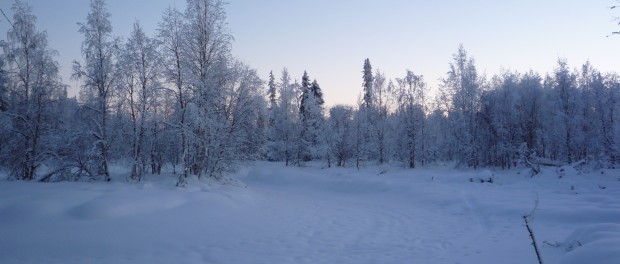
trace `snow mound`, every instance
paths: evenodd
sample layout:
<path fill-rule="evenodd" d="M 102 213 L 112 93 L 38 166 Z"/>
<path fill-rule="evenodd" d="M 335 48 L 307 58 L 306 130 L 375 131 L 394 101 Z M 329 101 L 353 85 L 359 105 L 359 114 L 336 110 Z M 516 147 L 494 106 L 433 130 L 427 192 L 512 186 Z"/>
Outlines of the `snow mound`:
<path fill-rule="evenodd" d="M 76 206 L 68 211 L 69 215 L 77 219 L 88 220 L 114 218 L 149 213 L 176 208 L 186 203 L 186 199 L 177 195 L 157 193 L 134 192 L 128 193 L 117 194 L 113 196 L 100 196 Z"/>
<path fill-rule="evenodd" d="M 608 223 L 602 223 L 579 228 L 569 235 L 565 241 L 565 247 L 568 252 L 560 262 L 560 264 L 595 263 L 603 264 L 610 263 L 608 264 L 617 263 L 620 258 L 620 224 Z"/>

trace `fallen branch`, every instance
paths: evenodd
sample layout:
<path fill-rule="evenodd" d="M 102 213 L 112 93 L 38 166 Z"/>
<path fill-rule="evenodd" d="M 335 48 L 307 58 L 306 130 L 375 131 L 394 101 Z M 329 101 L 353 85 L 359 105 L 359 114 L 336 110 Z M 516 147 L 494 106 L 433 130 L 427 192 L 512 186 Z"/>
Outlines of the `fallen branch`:
<path fill-rule="evenodd" d="M 586 160 L 585 159 L 581 159 L 581 160 L 574 162 L 570 164 L 571 167 L 576 168 L 576 167 L 585 163 L 586 163 Z"/>
<path fill-rule="evenodd" d="M 523 217 L 527 230 L 532 241 L 532 244 L 534 248 L 538 261 L 539 264 L 543 264 L 542 257 L 538 247 L 536 241 L 533 231 L 530 226 L 528 218 L 531 218 L 534 214 L 538 206 L 538 199 L 536 199 L 534 208 L 531 213 L 523 216 Z"/>
<path fill-rule="evenodd" d="M 532 244 L 535 250 L 536 256 L 537 254 L 538 262 L 539 264 L 543 264 L 542 258 L 535 239 L 534 234 L 530 226 L 528 220 L 528 216 L 530 215 L 525 215 L 527 216 L 523 216 L 524 221 L 526 225 L 527 230 L 532 241 Z"/>
<path fill-rule="evenodd" d="M 541 172 L 540 165 L 536 164 L 535 164 L 531 162 L 525 156 L 523 159 L 529 168 L 531 168 L 532 172 L 531 178 L 532 177 L 533 177 Z"/>
<path fill-rule="evenodd" d="M 542 158 L 538 157 L 537 158 L 533 158 L 530 162 L 533 164 L 544 166 L 560 167 L 563 165 L 562 162 L 554 161 L 546 158 Z"/>

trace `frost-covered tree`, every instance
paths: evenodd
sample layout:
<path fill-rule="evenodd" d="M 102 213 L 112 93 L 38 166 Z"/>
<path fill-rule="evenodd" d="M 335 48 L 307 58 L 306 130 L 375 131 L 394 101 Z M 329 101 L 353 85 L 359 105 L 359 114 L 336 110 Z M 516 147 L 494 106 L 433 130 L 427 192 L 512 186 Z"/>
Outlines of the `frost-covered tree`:
<path fill-rule="evenodd" d="M 6 64 L 4 56 L 0 56 L 0 112 L 5 112 L 8 108 L 8 73 L 6 68 Z"/>
<path fill-rule="evenodd" d="M 428 115 L 426 119 L 426 138 L 429 143 L 427 149 L 427 158 L 429 162 L 440 161 L 452 161 L 448 158 L 452 156 L 452 149 L 449 123 L 444 110 L 436 106 Z"/>
<path fill-rule="evenodd" d="M 618 115 L 620 112 L 620 76 L 617 74 L 609 74 L 605 76 L 605 82 L 604 99 L 602 99 L 605 105 L 602 109 L 604 109 L 601 114 L 603 121 L 604 133 L 602 141 L 605 146 L 605 152 L 608 159 L 608 167 L 613 167 L 620 163 L 620 123 L 618 120 Z"/>
<path fill-rule="evenodd" d="M 484 93 L 481 97 L 481 107 L 479 117 L 479 121 L 481 125 L 480 135 L 486 144 L 480 146 L 480 155 L 481 163 L 494 166 L 500 166 L 503 168 L 510 168 L 514 161 L 519 159 L 519 149 L 525 140 L 525 132 L 521 124 L 525 123 L 522 117 L 522 109 L 518 108 L 522 106 L 519 93 L 520 77 L 517 73 L 506 72 L 501 75 L 495 76 L 492 80 L 492 87 L 490 91 Z"/>
<path fill-rule="evenodd" d="M 82 44 L 82 54 L 84 58 L 84 65 L 76 61 L 73 66 L 73 76 L 83 81 L 82 90 L 82 101 L 89 106 L 88 108 L 93 114 L 91 129 L 96 148 L 93 159 L 94 174 L 104 177 L 105 181 L 111 181 L 109 169 L 111 140 L 110 136 L 109 117 L 110 104 L 112 97 L 112 89 L 116 83 L 115 68 L 118 51 L 118 41 L 112 38 L 112 26 L 110 20 L 111 14 L 107 11 L 105 0 L 90 0 L 90 10 L 85 23 L 79 23 L 80 27 L 79 31 L 84 37 Z"/>
<path fill-rule="evenodd" d="M 389 161 L 390 152 L 388 138 L 390 129 L 388 119 L 390 112 L 390 106 L 393 98 L 391 94 L 394 87 L 393 83 L 386 83 L 386 77 L 378 69 L 375 74 L 373 86 L 374 96 L 373 94 L 374 102 L 373 114 L 372 117 L 371 122 L 374 133 L 373 137 L 376 141 L 375 145 L 376 147 L 376 154 L 379 164 L 382 164 Z"/>
<path fill-rule="evenodd" d="M 266 158 L 272 161 L 281 160 L 281 149 L 276 142 L 278 137 L 281 136 L 276 128 L 276 120 L 281 116 L 279 113 L 279 109 L 277 101 L 277 88 L 278 84 L 276 83 L 275 78 L 272 70 L 269 74 L 268 88 L 267 93 L 269 102 L 267 110 L 268 117 L 267 128 L 266 132 L 267 142 Z"/>
<path fill-rule="evenodd" d="M 127 106 L 131 124 L 129 134 L 131 149 L 131 179 L 139 181 L 145 172 L 145 167 L 150 156 L 157 156 L 157 121 L 157 91 L 159 87 L 159 72 L 160 58 L 156 41 L 146 35 L 139 23 L 135 22 L 130 38 L 125 45 L 119 60 L 118 75 L 122 79 L 118 83 L 120 90 L 119 94 Z M 158 158 L 151 158 L 151 163 L 155 163 Z M 152 140 L 153 144 L 147 144 L 148 139 Z M 146 153 L 149 147 L 152 154 Z M 155 167 L 161 166 L 154 164 Z"/>
<path fill-rule="evenodd" d="M 397 99 L 397 108 L 395 114 L 396 125 L 395 128 L 395 134 L 396 146 L 400 146 L 396 152 L 396 156 L 410 168 L 415 168 L 416 160 L 420 160 L 424 164 L 426 160 L 425 135 L 426 137 L 425 124 L 425 95 L 427 88 L 422 76 L 414 74 L 411 70 L 407 70 L 406 76 L 401 79 L 397 79 L 398 87 L 394 92 Z"/>
<path fill-rule="evenodd" d="M 609 166 L 612 167 L 620 163 L 620 123 L 618 120 L 618 115 L 620 112 L 620 76 L 617 74 L 610 74 L 605 77 L 605 84 L 606 106 L 604 112 L 604 125 L 607 131 L 604 136 L 605 151 L 609 159 Z"/>
<path fill-rule="evenodd" d="M 157 38 L 159 43 L 162 65 L 161 73 L 164 86 L 169 93 L 172 93 L 174 98 L 174 117 L 171 123 L 174 124 L 180 139 L 179 146 L 168 145 L 170 152 L 174 150 L 179 151 L 182 156 L 179 161 L 182 163 L 182 178 L 186 178 L 190 172 L 189 125 L 188 127 L 187 107 L 192 95 L 189 89 L 189 83 L 186 76 L 190 73 L 186 72 L 188 67 L 185 57 L 186 45 L 185 39 L 187 27 L 183 14 L 175 8 L 170 7 L 165 10 L 161 21 L 158 26 L 158 33 Z M 176 160 L 173 153 L 169 153 L 171 160 Z"/>
<path fill-rule="evenodd" d="M 269 108 L 272 112 L 277 106 L 277 87 L 273 73 L 273 71 L 271 71 L 269 75 L 268 88 Z M 272 121 L 270 118 L 270 125 L 272 125 Z"/>
<path fill-rule="evenodd" d="M 450 63 L 450 69 L 440 88 L 443 100 L 450 103 L 447 110 L 451 128 L 452 145 L 455 149 L 453 159 L 464 165 L 476 167 L 479 165 L 479 143 L 478 133 L 479 129 L 478 124 L 477 115 L 479 108 L 482 80 L 478 75 L 473 59 L 469 57 L 462 44 L 453 56 L 453 62 Z"/>
<path fill-rule="evenodd" d="M 370 63 L 370 61 L 367 57 L 364 62 L 363 69 L 363 106 L 368 109 L 369 109 L 373 108 L 374 104 L 374 92 L 373 94 L 374 79 L 372 69 L 372 67 Z"/>
<path fill-rule="evenodd" d="M 273 120 L 273 124 L 269 126 L 269 140 L 267 144 L 267 159 L 274 161 L 284 161 L 287 167 L 294 160 L 296 153 L 296 142 L 298 134 L 299 106 L 300 89 L 298 83 L 291 83 L 291 78 L 286 68 L 284 68 L 281 73 L 280 81 L 277 84 L 279 97 L 277 99 L 275 106 L 271 111 Z"/>
<path fill-rule="evenodd" d="M 6 40 L 0 41 L 2 68 L 0 76 L 0 108 L 3 112 L 1 117 L 3 145 L 0 149 L 0 158 L 2 163 L 12 168 L 11 175 L 14 179 L 27 180 L 33 180 L 37 178 L 39 169 L 44 162 L 54 156 L 54 147 L 53 136 L 57 122 L 55 114 L 58 101 L 64 95 L 65 90 L 58 75 L 58 64 L 53 58 L 57 52 L 48 47 L 47 32 L 36 30 L 36 17 L 32 12 L 32 8 L 26 3 L 18 0 L 12 5 L 13 17 L 8 30 Z"/>
<path fill-rule="evenodd" d="M 585 158 L 597 160 L 604 162 L 609 160 L 606 153 L 604 143 L 604 139 L 610 130 L 606 123 L 607 107 L 605 107 L 608 102 L 605 93 L 605 88 L 604 79 L 601 73 L 596 70 L 588 61 L 581 68 L 577 81 L 579 89 L 582 95 L 581 98 L 582 102 L 581 113 L 583 120 L 582 126 L 583 138 L 581 149 L 582 154 Z"/>
<path fill-rule="evenodd" d="M 301 96 L 299 108 L 300 132 L 297 144 L 296 162 L 299 166 L 304 162 L 320 158 L 325 154 L 324 147 L 325 149 L 323 130 L 324 125 L 323 110 L 323 103 L 322 92 L 316 80 L 311 83 L 308 75 L 305 71 L 302 77 Z"/>
<path fill-rule="evenodd" d="M 312 82 L 311 86 L 311 90 L 313 94 L 316 101 L 317 106 L 319 107 L 321 111 L 323 110 L 324 102 L 324 100 L 322 90 L 316 79 Z"/>
<path fill-rule="evenodd" d="M 355 144 L 355 150 L 356 164 L 359 165 L 362 161 L 378 159 L 381 164 L 384 160 L 384 149 L 381 148 L 379 141 L 379 126 L 378 124 L 379 112 L 377 108 L 375 108 L 375 97 L 374 93 L 375 77 L 373 76 L 372 69 L 369 59 L 365 59 L 362 74 L 362 93 L 355 119 L 355 134 L 357 138 L 355 141 L 360 144 Z"/>
<path fill-rule="evenodd" d="M 200 176 L 205 174 L 211 177 L 218 177 L 223 170 L 224 163 L 219 162 L 225 154 L 220 147 L 225 141 L 228 117 L 225 85 L 233 78 L 228 75 L 231 64 L 230 48 L 232 39 L 226 23 L 226 14 L 224 8 L 224 2 L 219 0 L 188 0 L 185 18 L 187 29 L 184 36 L 186 43 L 184 54 L 187 72 L 185 84 L 186 82 L 193 96 L 187 107 L 188 122 L 188 164 L 192 174 Z M 183 185 L 187 175 L 183 174 L 179 179 L 178 185 Z"/>
<path fill-rule="evenodd" d="M 582 116 L 578 114 L 581 101 L 577 88 L 576 77 L 570 70 L 565 60 L 559 60 L 558 65 L 553 74 L 550 85 L 553 90 L 552 99 L 556 104 L 554 125 L 555 129 L 550 132 L 557 136 L 556 140 L 558 147 L 555 157 L 571 163 L 580 158 L 576 148 L 582 139 L 581 130 Z"/>
<path fill-rule="evenodd" d="M 517 107 L 520 111 L 521 124 L 525 139 L 524 140 L 528 149 L 528 153 L 532 153 L 538 156 L 544 156 L 543 146 L 541 138 L 542 128 L 542 117 L 544 105 L 545 92 L 542 85 L 542 79 L 539 74 L 532 71 L 529 71 L 521 76 L 519 83 L 519 97 L 520 99 Z"/>
<path fill-rule="evenodd" d="M 224 128 L 217 132 L 217 138 L 206 148 L 209 159 L 206 164 L 209 172 L 208 176 L 217 178 L 221 177 L 222 173 L 234 167 L 234 162 L 241 160 L 256 159 L 262 157 L 265 138 L 264 123 L 266 122 L 265 115 L 266 103 L 264 97 L 263 82 L 258 76 L 255 70 L 243 63 L 236 61 L 229 70 L 223 90 L 224 108 Z"/>
<path fill-rule="evenodd" d="M 353 107 L 340 105 L 330 108 L 328 122 L 327 130 L 330 133 L 329 150 L 336 163 L 336 166 L 345 166 L 348 160 L 350 160 L 353 156 L 353 146 L 354 148 L 353 139 L 353 119 L 354 111 Z"/>

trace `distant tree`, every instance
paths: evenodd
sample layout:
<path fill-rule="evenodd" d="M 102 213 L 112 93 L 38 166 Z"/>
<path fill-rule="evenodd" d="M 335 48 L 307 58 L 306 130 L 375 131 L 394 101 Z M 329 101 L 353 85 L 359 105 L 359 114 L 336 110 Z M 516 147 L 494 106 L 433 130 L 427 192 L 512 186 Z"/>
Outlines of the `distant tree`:
<path fill-rule="evenodd" d="M 582 137 L 579 141 L 578 149 L 583 159 L 584 158 L 603 161 L 607 159 L 603 156 L 605 151 L 601 143 L 603 142 L 602 138 L 605 130 L 604 125 L 604 117 L 603 97 L 604 85 L 602 75 L 587 61 L 581 68 L 577 77 L 577 85 L 581 96 L 581 106 L 578 113 L 582 118 L 581 127 Z"/>
<path fill-rule="evenodd" d="M 486 144 L 480 146 L 480 155 L 481 163 L 493 166 L 500 166 L 503 168 L 510 168 L 515 160 L 519 159 L 519 149 L 525 140 L 526 134 L 521 124 L 526 122 L 522 119 L 523 109 L 518 108 L 521 106 L 519 95 L 520 75 L 510 72 L 504 72 L 503 74 L 494 77 L 492 81 L 492 86 L 490 90 L 482 94 L 481 99 L 481 107 L 479 115 L 479 120 L 481 128 L 479 132 L 480 136 Z"/>
<path fill-rule="evenodd" d="M 546 95 L 542 85 L 542 78 L 537 73 L 530 71 L 521 76 L 519 83 L 519 93 L 520 99 L 517 108 L 520 110 L 522 123 L 521 124 L 524 133 L 526 145 L 528 149 L 528 153 L 532 153 L 538 156 L 544 156 L 544 147 L 542 143 L 541 135 L 543 131 L 542 124 L 544 101 Z"/>
<path fill-rule="evenodd" d="M 373 105 L 374 105 L 373 113 L 371 123 L 373 126 L 374 133 L 373 137 L 376 141 L 376 154 L 379 164 L 383 164 L 389 160 L 390 151 L 388 142 L 389 132 L 390 129 L 388 119 L 390 112 L 390 105 L 392 102 L 393 83 L 386 83 L 386 77 L 378 69 L 375 73 L 373 86 L 374 96 L 373 94 L 374 101 Z"/>
<path fill-rule="evenodd" d="M 620 77 L 616 73 L 605 75 L 605 83 L 604 98 L 605 105 L 602 116 L 605 129 L 603 137 L 603 143 L 605 146 L 605 152 L 609 160 L 609 167 L 613 167 L 620 163 L 620 123 L 617 119 L 618 112 L 620 111 Z"/>
<path fill-rule="evenodd" d="M 355 160 L 355 165 L 358 170 L 366 161 L 370 160 L 372 155 L 371 152 L 372 151 L 369 138 L 370 132 L 371 127 L 368 121 L 369 119 L 369 111 L 365 111 L 363 101 L 359 100 L 358 103 L 358 110 L 354 112 L 353 118 L 352 141 L 352 147 L 353 155 L 352 155 Z"/>
<path fill-rule="evenodd" d="M 272 110 L 276 108 L 277 106 L 277 95 L 276 93 L 277 87 L 273 73 L 271 70 L 269 74 L 268 89 L 269 105 L 269 109 Z M 270 121 L 270 126 L 272 123 L 272 121 Z"/>
<path fill-rule="evenodd" d="M 269 75 L 268 88 L 267 94 L 269 102 L 267 112 L 268 110 L 267 145 L 266 155 L 267 160 L 276 161 L 283 160 L 282 155 L 282 150 L 278 138 L 281 134 L 277 126 L 281 121 L 280 119 L 282 115 L 280 112 L 280 108 L 277 102 L 277 87 L 278 85 L 275 80 L 275 77 L 272 70 Z"/>
<path fill-rule="evenodd" d="M 234 162 L 241 160 L 252 160 L 264 157 L 265 133 L 266 118 L 265 111 L 267 108 L 267 103 L 264 97 L 265 92 L 263 88 L 264 82 L 259 77 L 256 70 L 241 62 L 235 61 L 231 68 L 226 80 L 226 84 L 223 88 L 226 118 L 225 129 L 220 132 L 220 143 L 216 146 L 215 150 L 219 150 L 218 155 L 211 155 L 220 160 L 216 163 L 210 163 L 211 168 L 216 168 L 221 170 L 210 175 L 211 177 L 220 178 L 222 173 L 234 168 Z"/>
<path fill-rule="evenodd" d="M 479 159 L 478 152 L 479 144 L 484 144 L 478 139 L 479 124 L 477 115 L 480 105 L 481 86 L 483 82 L 478 75 L 473 59 L 469 57 L 464 47 L 460 45 L 457 53 L 453 55 L 453 61 L 450 65 L 450 69 L 443 81 L 440 91 L 444 100 L 451 103 L 448 107 L 448 115 L 451 128 L 452 145 L 454 149 L 454 158 L 461 164 L 476 167 L 479 165 Z"/>
<path fill-rule="evenodd" d="M 362 80 L 363 94 L 358 104 L 359 106 L 355 118 L 355 134 L 357 138 L 355 142 L 357 143 L 355 149 L 356 165 L 368 160 L 379 160 L 380 164 L 384 162 L 384 146 L 380 142 L 379 136 L 381 136 L 378 119 L 380 118 L 379 109 L 375 107 L 375 96 L 374 91 L 375 79 L 369 59 L 365 59 L 362 74 Z M 379 79 L 380 82 L 384 80 Z"/>
<path fill-rule="evenodd" d="M 310 103 L 309 101 L 311 97 L 311 94 L 313 98 L 313 94 L 310 88 L 310 79 L 306 71 L 305 70 L 302 77 L 301 90 L 301 96 L 299 108 L 299 112 L 300 116 L 306 115 L 308 106 Z"/>
<path fill-rule="evenodd" d="M 581 127 L 579 126 L 582 121 L 582 116 L 578 115 L 578 110 L 580 102 L 580 97 L 577 90 L 576 75 L 571 73 L 565 60 L 558 60 L 558 66 L 555 70 L 551 81 L 551 85 L 554 92 L 552 100 L 557 102 L 556 114 L 558 119 L 555 124 L 556 130 L 552 132 L 558 136 L 557 140 L 561 145 L 557 156 L 569 163 L 571 163 L 579 158 L 576 147 L 577 142 L 581 137 Z"/>
<path fill-rule="evenodd" d="M 425 146 L 425 138 L 426 134 L 425 127 L 425 95 L 427 88 L 422 76 L 414 74 L 411 70 L 407 70 L 406 77 L 397 80 L 399 88 L 395 91 L 397 100 L 397 107 L 395 115 L 397 122 L 395 134 L 396 146 L 400 146 L 397 152 L 397 156 L 410 168 L 415 168 L 416 160 L 422 160 L 424 164 L 426 151 Z"/>
<path fill-rule="evenodd" d="M 439 107 L 435 106 L 431 111 L 426 118 L 426 138 L 429 143 L 427 149 L 427 158 L 429 162 L 436 161 L 452 161 L 452 152 L 454 147 L 451 143 L 452 138 L 446 112 Z"/>
<path fill-rule="evenodd" d="M 353 125 L 354 108 L 347 106 L 335 106 L 329 109 L 328 130 L 330 133 L 329 150 L 331 154 L 335 159 L 336 165 L 341 167 L 345 166 L 347 161 L 352 158 L 353 154 Z"/>
<path fill-rule="evenodd" d="M 297 139 L 299 135 L 299 129 L 298 125 L 299 121 L 299 108 L 300 88 L 298 83 L 291 83 L 291 79 L 287 69 L 285 67 L 282 71 L 278 87 L 278 91 L 279 97 L 277 101 L 277 106 L 273 112 L 274 123 L 270 127 L 271 139 L 268 144 L 267 159 L 275 161 L 285 161 L 286 166 L 293 162 L 296 156 L 297 143 Z"/>
<path fill-rule="evenodd" d="M 324 104 L 323 94 L 319 84 L 318 83 L 316 79 L 312 82 L 311 86 L 311 90 L 313 94 L 316 101 L 316 103 L 321 109 L 321 111 Z"/>
<path fill-rule="evenodd" d="M 323 155 L 324 142 L 323 131 L 324 122 L 323 115 L 323 102 L 322 93 L 320 87 L 315 80 L 312 84 L 306 71 L 302 77 L 301 96 L 299 109 L 300 127 L 300 132 L 297 145 L 297 154 L 296 161 L 299 166 L 304 162 L 319 158 Z"/>
<path fill-rule="evenodd" d="M 363 89 L 363 106 L 368 109 L 372 108 L 373 106 L 374 101 L 373 86 L 374 79 L 372 71 L 372 67 L 368 58 L 364 60 L 363 73 L 363 85 L 362 83 Z"/>

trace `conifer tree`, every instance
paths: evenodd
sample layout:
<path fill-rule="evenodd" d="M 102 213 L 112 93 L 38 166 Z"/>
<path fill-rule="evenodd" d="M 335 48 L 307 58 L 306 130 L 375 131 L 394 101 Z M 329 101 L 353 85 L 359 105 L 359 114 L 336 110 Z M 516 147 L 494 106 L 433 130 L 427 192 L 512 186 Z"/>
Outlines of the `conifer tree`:
<path fill-rule="evenodd" d="M 315 80 L 312 84 L 306 71 L 302 77 L 301 96 L 299 112 L 300 122 L 300 132 L 297 147 L 297 162 L 299 166 L 304 162 L 319 158 L 323 155 L 324 142 L 323 133 L 324 133 L 323 128 L 324 123 L 323 116 L 323 103 L 322 92 L 318 84 Z"/>
<path fill-rule="evenodd" d="M 372 108 L 373 106 L 373 83 L 374 79 L 372 71 L 372 67 L 368 58 L 364 60 L 363 73 L 363 85 L 362 83 L 363 89 L 363 106 L 368 109 Z"/>

